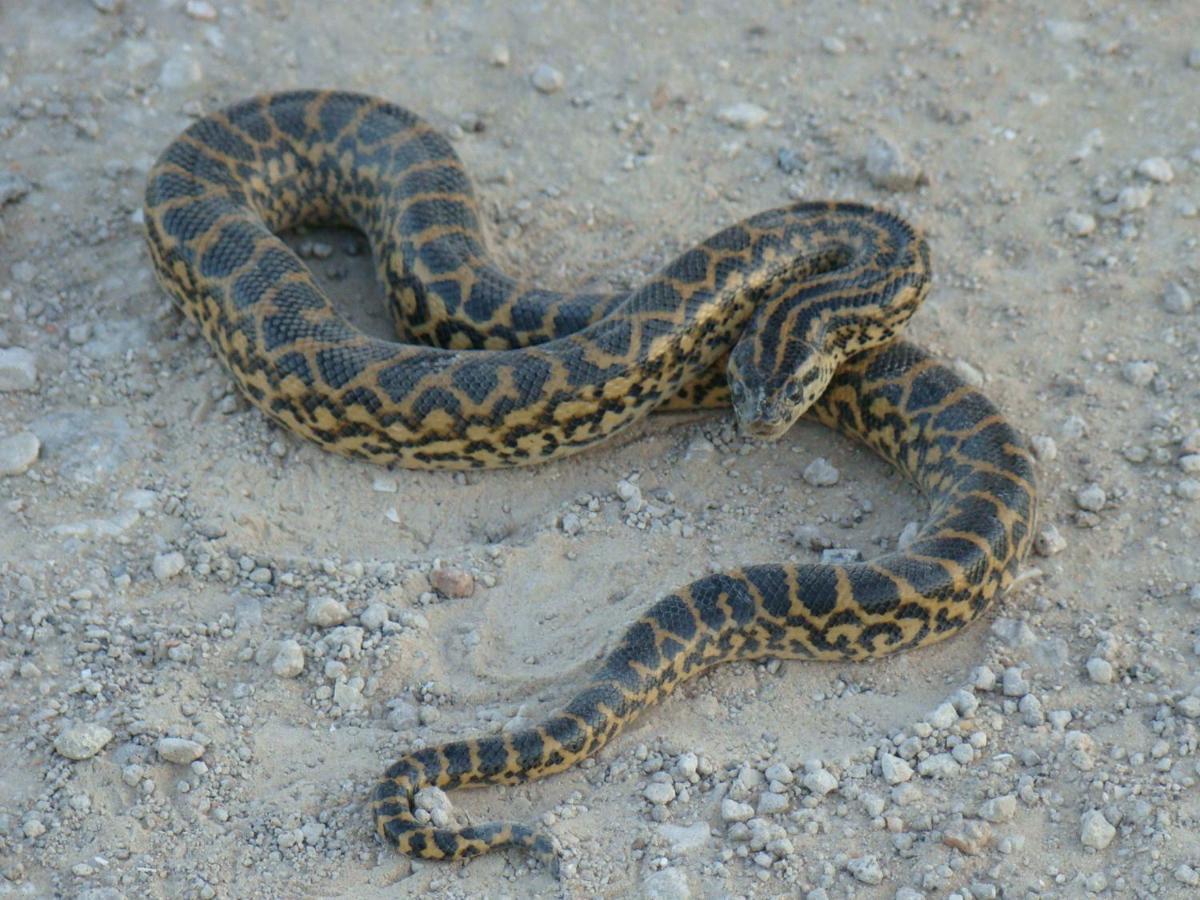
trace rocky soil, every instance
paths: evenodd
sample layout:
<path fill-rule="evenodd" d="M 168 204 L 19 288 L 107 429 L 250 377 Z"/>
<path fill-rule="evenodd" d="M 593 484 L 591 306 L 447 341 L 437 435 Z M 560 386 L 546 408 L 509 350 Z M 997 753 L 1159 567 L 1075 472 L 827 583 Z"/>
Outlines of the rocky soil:
<path fill-rule="evenodd" d="M 368 3 L 67 0 L 0 7 L 0 895 L 90 898 L 327 896 L 809 898 L 1184 897 L 1200 892 L 1200 262 L 1200 10 L 1194 2 L 858 3 Z M 883 204 L 928 230 L 938 277 L 910 332 L 983 388 L 1030 436 L 1042 474 L 1042 526 L 1022 583 L 981 622 L 943 646 L 866 665 L 732 664 L 686 686 L 587 764 L 538 784 L 427 798 L 431 816 L 540 821 L 566 848 L 561 882 L 514 852 L 459 865 L 410 863 L 375 839 L 363 801 L 384 766 L 406 748 L 528 723 L 572 694 L 626 625 L 658 595 L 711 569 L 780 558 L 814 562 L 830 548 L 879 554 L 926 514 L 919 496 L 874 458 L 807 423 L 773 446 L 738 437 L 729 414 L 664 415 L 588 454 L 528 471 L 464 474 L 387 471 L 333 457 L 282 432 L 239 398 L 213 354 L 155 285 L 141 237 L 140 192 L 153 157 L 194 116 L 257 92 L 306 85 L 364 90 L 413 107 L 451 135 L 478 185 L 497 257 L 553 286 L 629 287 L 686 246 L 739 217 L 798 198 L 849 198 Z M 315 231 L 290 238 L 357 323 L 387 334 L 361 241 L 348 231 Z"/>

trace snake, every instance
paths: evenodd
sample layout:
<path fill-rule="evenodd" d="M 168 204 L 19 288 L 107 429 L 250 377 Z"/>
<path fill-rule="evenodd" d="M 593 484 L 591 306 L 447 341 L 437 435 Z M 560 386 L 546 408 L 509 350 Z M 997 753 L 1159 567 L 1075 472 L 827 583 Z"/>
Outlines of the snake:
<path fill-rule="evenodd" d="M 637 716 L 685 681 L 725 661 L 761 659 L 862 660 L 931 644 L 961 631 L 1012 585 L 1031 542 L 1037 507 L 1036 473 L 1024 439 L 985 396 L 944 362 L 897 336 L 928 293 L 931 269 L 928 243 L 913 225 L 890 211 L 847 201 L 801 202 L 749 216 L 686 250 L 631 290 L 557 292 L 509 275 L 490 257 L 480 207 L 464 167 L 447 138 L 417 115 L 390 102 L 355 93 L 314 89 L 261 95 L 199 118 L 170 143 L 148 173 L 143 214 L 147 243 L 157 280 L 205 337 L 250 403 L 287 429 L 343 456 L 411 468 L 464 469 L 518 466 L 553 461 L 609 438 L 654 410 L 732 405 L 739 427 L 754 438 L 774 439 L 804 415 L 867 447 L 908 477 L 929 503 L 929 514 L 911 542 L 867 561 L 751 565 L 704 576 L 659 598 L 623 634 L 573 698 L 529 728 L 412 749 L 388 768 L 367 801 L 377 833 L 404 854 L 453 861 L 512 845 L 555 867 L 564 851 L 545 829 L 517 822 L 436 826 L 416 798 L 423 789 L 516 784 L 563 771 L 598 752 Z M 372 338 L 346 321 L 279 232 L 311 223 L 351 224 L 367 238 L 397 339 Z"/>

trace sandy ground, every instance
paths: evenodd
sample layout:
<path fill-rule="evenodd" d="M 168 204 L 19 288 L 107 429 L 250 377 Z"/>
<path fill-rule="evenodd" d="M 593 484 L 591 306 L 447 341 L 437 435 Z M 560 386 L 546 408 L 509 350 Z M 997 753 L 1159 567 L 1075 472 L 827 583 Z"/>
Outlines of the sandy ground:
<path fill-rule="evenodd" d="M 1194 895 L 1200 882 L 1199 697 L 1200 329 L 1192 300 L 1200 294 L 1200 8 L 1194 3 L 987 2 L 743 4 L 437 3 L 52 2 L 0 6 L 0 460 L 14 473 L 0 479 L 0 895 L 85 897 L 484 896 L 965 898 Z M 801 425 L 774 447 L 740 439 L 728 414 L 661 417 L 583 456 L 528 471 L 470 474 L 390 472 L 329 456 L 281 431 L 235 396 L 228 377 L 154 284 L 141 236 L 139 202 L 149 162 L 190 117 L 260 91 L 301 86 L 356 88 L 408 105 L 451 133 L 478 185 L 499 259 L 552 285 L 627 287 L 697 239 L 738 218 L 801 197 L 877 202 L 917 220 L 931 235 L 937 282 L 909 332 L 972 376 L 1034 440 L 1041 461 L 1043 534 L 1022 585 L 977 625 L 944 646 L 868 665 L 734 664 L 687 686 L 583 767 L 531 786 L 452 795 L 457 816 L 543 821 L 567 850 L 562 882 L 513 852 L 461 865 L 409 863 L 374 838 L 363 800 L 382 767 L 403 749 L 530 721 L 571 695 L 625 626 L 659 594 L 714 567 L 783 559 L 817 561 L 821 544 L 877 553 L 926 512 L 919 498 L 882 464 L 814 425 Z M 385 333 L 367 261 L 351 234 L 296 236 L 319 276 L 365 328 Z M 447 598 L 431 588 L 430 573 L 450 566 L 474 579 L 473 596 Z M 835 486 L 813 487 L 800 474 L 819 456 L 840 471 Z M 866 166 L 874 141 L 884 170 Z"/>

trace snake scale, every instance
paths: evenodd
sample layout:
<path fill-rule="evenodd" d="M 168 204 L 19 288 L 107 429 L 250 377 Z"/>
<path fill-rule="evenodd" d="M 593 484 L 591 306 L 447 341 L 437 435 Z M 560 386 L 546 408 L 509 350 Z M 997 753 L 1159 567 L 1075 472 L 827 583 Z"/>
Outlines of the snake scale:
<path fill-rule="evenodd" d="M 1012 582 L 1030 543 L 1036 508 L 1035 473 L 1022 439 L 985 397 L 919 348 L 893 339 L 928 290 L 929 256 L 924 238 L 894 214 L 852 203 L 803 203 L 761 213 L 712 235 L 628 293 L 555 293 L 509 277 L 490 262 L 470 181 L 448 141 L 413 113 L 377 99 L 342 92 L 312 91 L 262 95 L 196 121 L 168 146 L 149 174 L 144 204 L 148 245 L 159 280 L 220 356 L 245 395 L 268 416 L 331 451 L 380 463 L 429 468 L 510 467 L 554 459 L 601 441 L 656 408 L 732 404 L 741 427 L 758 436 L 777 437 L 803 413 L 866 445 L 909 477 L 930 501 L 930 516 L 910 546 L 864 563 L 757 565 L 703 577 L 661 598 L 629 628 L 579 694 L 533 728 L 417 749 L 390 766 L 370 801 L 377 832 L 407 854 L 453 860 L 515 844 L 554 864 L 559 851 L 547 833 L 518 823 L 436 828 L 413 798 L 423 788 L 517 783 L 561 771 L 599 750 L 633 718 L 681 682 L 721 662 L 771 657 L 853 661 L 932 643 L 960 631 Z M 276 231 L 315 221 L 352 224 L 367 235 L 400 341 L 370 338 L 346 322 Z"/>

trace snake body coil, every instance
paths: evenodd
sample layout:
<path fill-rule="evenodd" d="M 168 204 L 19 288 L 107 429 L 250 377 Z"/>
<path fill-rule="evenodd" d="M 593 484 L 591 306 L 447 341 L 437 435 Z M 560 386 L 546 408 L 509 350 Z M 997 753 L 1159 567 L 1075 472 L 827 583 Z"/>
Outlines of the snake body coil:
<path fill-rule="evenodd" d="M 602 440 L 654 409 L 732 403 L 744 429 L 775 437 L 805 413 L 868 446 L 911 478 L 931 502 L 930 518 L 907 550 L 848 565 L 761 565 L 705 577 L 665 597 L 631 627 L 584 690 L 536 727 L 516 733 L 449 743 L 405 755 L 389 769 L 371 799 L 377 830 L 405 852 L 428 858 L 463 858 L 511 843 L 555 860 L 551 839 L 525 826 L 502 823 L 462 828 L 434 828 L 414 807 L 419 789 L 519 782 L 558 772 L 597 751 L 637 714 L 693 675 L 728 660 L 762 658 L 863 659 L 931 643 L 962 629 L 1011 583 L 1029 545 L 1036 505 L 1035 474 L 1022 441 L 986 398 L 915 346 L 892 340 L 926 295 L 929 262 L 925 242 L 907 223 L 891 214 L 852 203 L 807 203 L 765 212 L 716 233 L 627 294 L 560 294 L 515 281 L 489 261 L 469 180 L 448 142 L 412 113 L 370 97 L 334 92 L 295 92 L 260 97 L 197 121 L 167 148 L 149 175 L 145 210 L 149 248 L 160 281 L 212 344 L 252 403 L 290 429 L 342 454 L 412 467 L 453 468 L 519 465 L 553 459 Z M 402 344 L 368 337 L 339 317 L 306 268 L 273 232 L 315 221 L 351 223 L 367 234 Z"/>

